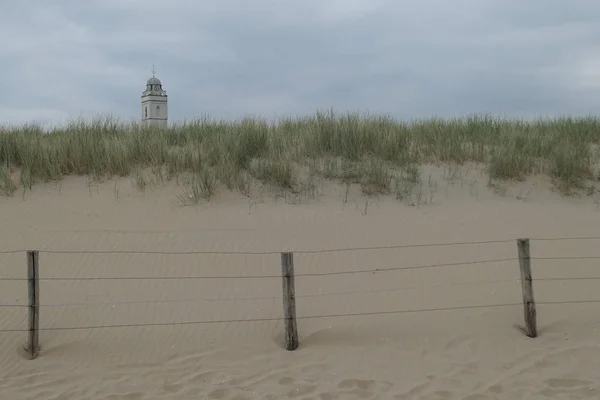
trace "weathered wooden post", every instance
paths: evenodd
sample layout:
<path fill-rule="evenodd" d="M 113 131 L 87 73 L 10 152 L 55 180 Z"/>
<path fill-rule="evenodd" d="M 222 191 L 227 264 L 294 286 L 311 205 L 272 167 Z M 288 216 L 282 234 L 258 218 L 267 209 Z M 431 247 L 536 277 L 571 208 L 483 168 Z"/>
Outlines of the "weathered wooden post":
<path fill-rule="evenodd" d="M 284 320 L 285 326 L 285 344 L 286 350 L 292 351 L 297 349 L 299 345 L 296 316 L 295 294 L 294 273 L 293 253 L 289 252 L 281 253 L 283 297 Z"/>
<path fill-rule="evenodd" d="M 521 279 L 524 310 L 525 330 L 526 336 L 533 338 L 537 337 L 536 307 L 533 293 L 531 268 L 530 253 L 530 243 L 529 239 L 517 239 L 518 251 Z"/>
<path fill-rule="evenodd" d="M 39 346 L 39 264 L 39 253 L 36 249 L 32 251 L 27 251 L 28 283 L 29 313 L 29 334 L 27 347 L 27 351 L 31 359 L 35 359 L 38 355 L 40 347 Z"/>

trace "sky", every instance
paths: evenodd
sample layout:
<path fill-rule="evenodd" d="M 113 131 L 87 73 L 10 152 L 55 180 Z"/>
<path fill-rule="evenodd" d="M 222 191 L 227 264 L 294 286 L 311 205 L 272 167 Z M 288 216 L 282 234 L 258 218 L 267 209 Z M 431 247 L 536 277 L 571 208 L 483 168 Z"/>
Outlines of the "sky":
<path fill-rule="evenodd" d="M 523 118 L 564 115 L 588 115 L 600 112 L 600 1 L 592 0 L 167 0 L 6 0 L 0 6 L 0 61 L 4 96 L 0 96 L 0 125 L 37 122 L 52 125 L 76 118 L 109 115 L 126 121 L 141 119 L 141 94 L 154 67 L 169 97 L 169 121 L 184 121 L 206 116 L 219 119 L 236 119 L 249 116 L 272 118 L 310 115 L 320 110 L 390 115 L 399 119 L 436 117 L 449 118 L 482 113 Z"/>

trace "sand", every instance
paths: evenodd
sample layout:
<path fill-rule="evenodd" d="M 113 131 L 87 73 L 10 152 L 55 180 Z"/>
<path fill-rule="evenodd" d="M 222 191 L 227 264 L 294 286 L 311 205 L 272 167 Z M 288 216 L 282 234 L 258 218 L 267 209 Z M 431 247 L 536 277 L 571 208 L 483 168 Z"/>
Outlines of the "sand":
<path fill-rule="evenodd" d="M 269 321 L 40 331 L 41 356 L 28 361 L 19 349 L 26 341 L 26 332 L 0 333 L 0 400 L 37 399 L 288 399 L 587 399 L 600 397 L 600 303 L 582 303 L 588 300 L 600 301 L 599 280 L 534 281 L 540 337 L 529 339 L 518 328 L 524 321 L 515 238 L 600 236 L 600 211 L 593 197 L 563 198 L 538 179 L 492 191 L 481 176 L 456 182 L 440 181 L 435 194 L 415 207 L 387 197 L 368 200 L 333 183 L 323 187 L 320 198 L 293 201 L 266 195 L 251 200 L 224 191 L 209 203 L 182 207 L 175 196 L 178 190 L 173 184 L 140 192 L 125 178 L 88 187 L 85 178 L 67 178 L 61 185 L 41 183 L 23 197 L 0 198 L 0 250 L 39 249 L 41 278 L 129 277 L 122 280 L 41 280 L 41 328 L 84 327 L 257 319 Z M 492 259 L 506 261 L 395 271 L 296 277 L 297 306 L 300 347 L 295 353 L 284 350 L 279 252 L 304 250 L 473 241 L 508 240 L 500 243 L 294 254 L 296 275 L 402 267 Z M 597 259 L 574 260 L 533 260 L 533 279 L 600 277 Z M 600 256 L 599 240 L 531 241 L 533 257 Z M 268 255 L 50 254 L 43 250 L 114 250 L 155 251 L 276 252 Z M 26 281 L 0 281 L 0 304 L 27 304 Z M 0 255 L 0 278 L 25 278 L 25 253 Z M 27 308 L 0 307 L 0 329 L 27 329 Z M 497 307 L 307 319 L 312 316 L 452 308 L 503 304 L 513 305 Z M 236 277 L 232 279 L 139 279 L 139 277 Z M 262 275 L 275 278 L 238 278 Z"/>

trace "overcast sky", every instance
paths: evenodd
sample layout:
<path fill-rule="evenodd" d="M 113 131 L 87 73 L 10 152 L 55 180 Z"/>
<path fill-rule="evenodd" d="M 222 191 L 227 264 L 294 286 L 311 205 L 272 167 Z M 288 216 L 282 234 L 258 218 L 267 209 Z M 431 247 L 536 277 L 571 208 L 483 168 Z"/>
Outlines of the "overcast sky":
<path fill-rule="evenodd" d="M 141 119 L 140 95 L 155 63 L 157 76 L 169 96 L 169 120 L 191 119 L 206 114 L 215 118 L 237 118 L 250 115 L 271 117 L 313 114 L 318 108 L 388 114 L 404 119 L 434 116 L 449 117 L 478 113 L 525 117 L 567 114 L 584 115 L 600 111 L 600 0 L 128 0 L 6 0 L 0 6 L 0 54 L 3 94 L 0 98 L 0 124 L 32 121 L 57 123 L 73 117 L 110 114 L 125 120 Z"/>

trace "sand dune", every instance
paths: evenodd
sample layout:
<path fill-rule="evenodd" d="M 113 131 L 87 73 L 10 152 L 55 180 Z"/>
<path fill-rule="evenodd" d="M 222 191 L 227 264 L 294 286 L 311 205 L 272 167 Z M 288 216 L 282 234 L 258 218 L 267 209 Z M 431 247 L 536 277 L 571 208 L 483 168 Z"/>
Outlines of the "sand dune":
<path fill-rule="evenodd" d="M 68 178 L 61 187 L 41 184 L 23 198 L 0 198 L 0 250 L 39 249 L 41 278 L 83 278 L 79 280 L 41 280 L 41 328 L 40 338 L 42 351 L 37 360 L 27 360 L 19 350 L 26 340 L 25 332 L 0 333 L 0 399 L 322 399 L 589 399 L 600 397 L 600 298 L 597 279 L 545 280 L 541 279 L 600 277 L 597 259 L 533 260 L 534 290 L 538 307 L 539 338 L 529 339 L 514 326 L 524 324 L 515 238 L 531 238 L 600 236 L 600 213 L 592 198 L 563 198 L 533 181 L 509 188 L 501 196 L 482 185 L 454 185 L 439 191 L 429 204 L 412 207 L 387 197 L 369 201 L 357 195 L 346 197 L 341 187 L 327 186 L 321 197 L 290 205 L 265 196 L 253 201 L 223 193 L 208 204 L 180 207 L 171 186 L 138 193 L 125 179 L 88 188 L 84 179 Z M 284 351 L 279 251 L 498 240 L 487 244 L 294 254 L 300 347 L 296 352 Z M 532 257 L 600 257 L 599 240 L 533 241 Z M 0 281 L 0 304 L 27 305 L 27 287 L 25 281 Z M 25 278 L 25 253 L 0 255 L 0 278 Z M 0 306 L 0 329 L 26 329 L 27 309 Z M 271 254 L 87 254 L 104 250 L 152 251 L 275 252 Z M 474 260 L 495 262 L 353 274 L 302 275 L 468 262 Z M 394 314 L 390 312 L 476 306 L 494 307 Z M 320 318 L 307 318 L 325 315 L 366 314 L 379 312 L 391 314 Z M 215 322 L 264 318 L 262 322 Z"/>

